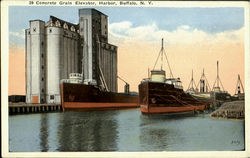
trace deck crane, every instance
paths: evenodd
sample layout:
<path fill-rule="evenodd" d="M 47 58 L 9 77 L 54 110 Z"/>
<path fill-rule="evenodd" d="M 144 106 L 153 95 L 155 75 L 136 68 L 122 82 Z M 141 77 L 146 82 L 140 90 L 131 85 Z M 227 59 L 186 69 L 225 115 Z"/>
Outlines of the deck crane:
<path fill-rule="evenodd" d="M 125 83 L 124 89 L 124 93 L 128 93 L 126 94 L 130 93 L 129 90 L 129 85 L 125 80 L 118 76 L 116 77 Z"/>

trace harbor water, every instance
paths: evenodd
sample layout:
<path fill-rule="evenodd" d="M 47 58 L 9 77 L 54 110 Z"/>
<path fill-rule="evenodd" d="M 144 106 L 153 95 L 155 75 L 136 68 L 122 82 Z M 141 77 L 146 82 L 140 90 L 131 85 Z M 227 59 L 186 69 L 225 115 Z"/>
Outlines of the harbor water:
<path fill-rule="evenodd" d="M 23 152 L 46 151 L 50 152 L 57 151 L 191 151 L 207 151 L 244 150 L 244 121 L 238 120 L 231 120 L 211 119 L 208 113 L 174 116 L 168 116 L 164 115 L 156 116 L 141 115 L 140 109 L 131 109 L 127 110 L 107 111 L 77 112 L 61 112 L 34 114 L 16 115 L 9 116 L 9 152 Z"/>

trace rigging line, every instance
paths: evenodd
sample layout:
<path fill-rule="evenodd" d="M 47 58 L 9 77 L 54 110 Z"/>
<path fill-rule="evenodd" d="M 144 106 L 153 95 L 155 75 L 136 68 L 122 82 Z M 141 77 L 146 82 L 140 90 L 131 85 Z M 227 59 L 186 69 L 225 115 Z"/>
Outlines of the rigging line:
<path fill-rule="evenodd" d="M 157 63 L 160 55 L 161 54 L 161 50 L 158 55 L 157 59 L 154 65 L 153 70 L 154 70 Z"/>
<path fill-rule="evenodd" d="M 211 90 L 211 89 L 208 81 L 206 77 L 205 78 L 205 79 L 209 89 L 210 92 Z"/>
<path fill-rule="evenodd" d="M 196 89 L 195 79 L 194 81 L 193 77 L 193 69 L 192 71 L 192 77 L 193 83 Z"/>
<path fill-rule="evenodd" d="M 239 82 L 239 75 L 238 78 L 235 90 L 235 94 L 237 94 Z"/>
<path fill-rule="evenodd" d="M 192 85 L 192 89 L 193 87 L 193 69 L 192 72 L 192 80 L 191 78 Z"/>
<path fill-rule="evenodd" d="M 209 83 L 205 75 L 204 70 L 203 68 L 203 75 L 205 79 L 209 89 L 210 92 L 211 89 Z"/>
<path fill-rule="evenodd" d="M 161 54 L 161 69 L 162 71 L 163 63 L 163 49 L 164 51 L 163 43 L 163 39 L 162 37 L 162 41 Z"/>
<path fill-rule="evenodd" d="M 219 80 L 219 81 L 222 87 L 223 91 L 225 91 L 222 83 L 220 79 Z"/>
<path fill-rule="evenodd" d="M 190 87 L 192 81 L 189 83 L 188 89 L 189 91 Z"/>
<path fill-rule="evenodd" d="M 211 90 L 214 90 L 216 81 L 218 80 L 216 79 L 213 85 L 213 89 Z"/>
<path fill-rule="evenodd" d="M 163 61 L 163 56 L 161 52 L 161 69 L 162 71 Z"/>
<path fill-rule="evenodd" d="M 242 87 L 243 92 L 244 94 L 244 88 L 239 75 L 238 74 L 239 78 L 239 81 Z"/>
<path fill-rule="evenodd" d="M 170 65 L 168 59 L 164 50 L 163 50 L 165 57 L 167 61 L 168 66 L 170 71 L 170 78 L 174 78 L 173 75 Z"/>
<path fill-rule="evenodd" d="M 217 60 L 217 79 L 218 77 L 217 87 L 219 87 L 219 80 L 220 82 L 219 75 L 219 62 Z"/>

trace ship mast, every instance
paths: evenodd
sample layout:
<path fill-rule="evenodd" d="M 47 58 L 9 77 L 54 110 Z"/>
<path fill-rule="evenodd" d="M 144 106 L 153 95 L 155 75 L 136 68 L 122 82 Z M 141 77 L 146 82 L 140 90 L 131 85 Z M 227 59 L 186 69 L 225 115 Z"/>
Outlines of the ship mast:
<path fill-rule="evenodd" d="M 204 88 L 206 87 L 206 92 L 209 92 L 211 89 L 208 81 L 206 77 L 204 71 L 204 67 L 203 70 L 200 80 L 200 82 L 198 82 L 196 89 L 199 89 L 198 87 L 199 87 L 201 82 L 204 82 L 204 86 L 203 84 Z M 200 92 L 201 92 L 201 86 L 200 88 Z"/>
<path fill-rule="evenodd" d="M 165 56 L 168 66 L 170 73 L 170 78 L 174 78 L 173 75 L 169 62 L 165 51 L 164 49 L 163 42 L 164 44 L 163 39 L 162 37 L 161 49 L 159 53 L 153 68 L 154 71 L 155 69 L 155 68 L 160 56 L 161 56 L 161 70 L 162 72 L 163 64 L 163 56 Z"/>
<path fill-rule="evenodd" d="M 223 86 L 219 76 L 219 61 L 217 61 L 217 76 L 215 81 L 213 85 L 213 91 L 216 89 L 220 89 L 220 83 L 224 92 L 224 87 Z M 215 86 L 216 85 L 218 86 Z"/>
<path fill-rule="evenodd" d="M 244 88 L 240 78 L 240 76 L 238 73 L 238 79 L 235 91 L 235 94 L 240 94 L 241 93 L 241 89 L 242 89 L 242 93 L 244 93 Z"/>
<path fill-rule="evenodd" d="M 193 69 L 192 72 L 192 77 L 188 87 L 187 91 L 190 90 L 195 91 L 194 85 L 196 87 L 197 87 L 193 78 Z"/>

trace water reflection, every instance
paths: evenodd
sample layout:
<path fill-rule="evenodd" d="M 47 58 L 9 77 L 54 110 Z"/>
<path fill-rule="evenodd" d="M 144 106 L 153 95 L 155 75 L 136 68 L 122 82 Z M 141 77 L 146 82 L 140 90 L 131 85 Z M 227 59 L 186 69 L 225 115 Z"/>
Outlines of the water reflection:
<path fill-rule="evenodd" d="M 41 148 L 40 150 L 44 152 L 48 151 L 49 147 L 48 142 L 48 115 L 46 114 L 42 115 L 41 114 L 40 127 L 40 132 L 39 136 L 40 140 L 40 148 Z"/>
<path fill-rule="evenodd" d="M 139 109 L 134 110 L 87 112 L 71 112 L 39 114 L 12 116 L 9 119 L 9 150 L 15 152 L 36 151 L 158 151 L 167 151 L 212 150 L 244 150 L 244 121 L 224 120 L 211 119 L 208 115 L 198 115 L 186 117 L 176 117 L 156 116 L 154 117 L 141 115 Z"/>
<path fill-rule="evenodd" d="M 117 112 L 67 112 L 63 113 L 60 117 L 58 129 L 59 151 L 105 151 L 103 150 L 112 151 L 117 150 L 117 146 L 116 141 L 117 137 L 117 124 L 116 119 L 113 119 Z"/>
<path fill-rule="evenodd" d="M 169 146 L 168 141 L 168 131 L 165 129 L 151 129 L 145 128 L 141 130 L 140 139 L 140 144 L 142 144 L 143 148 L 146 148 L 148 150 L 164 150 Z"/>
<path fill-rule="evenodd" d="M 182 136 L 182 132 L 179 127 L 183 127 L 181 122 L 179 121 L 182 121 L 189 118 L 188 116 L 178 117 L 174 115 L 171 116 L 167 115 L 159 115 L 155 116 L 147 115 L 141 115 L 140 120 L 140 138 L 139 136 L 141 148 L 144 150 L 155 151 L 162 151 L 171 149 L 176 143 L 177 140 L 179 143 L 183 143 L 186 139 Z"/>

